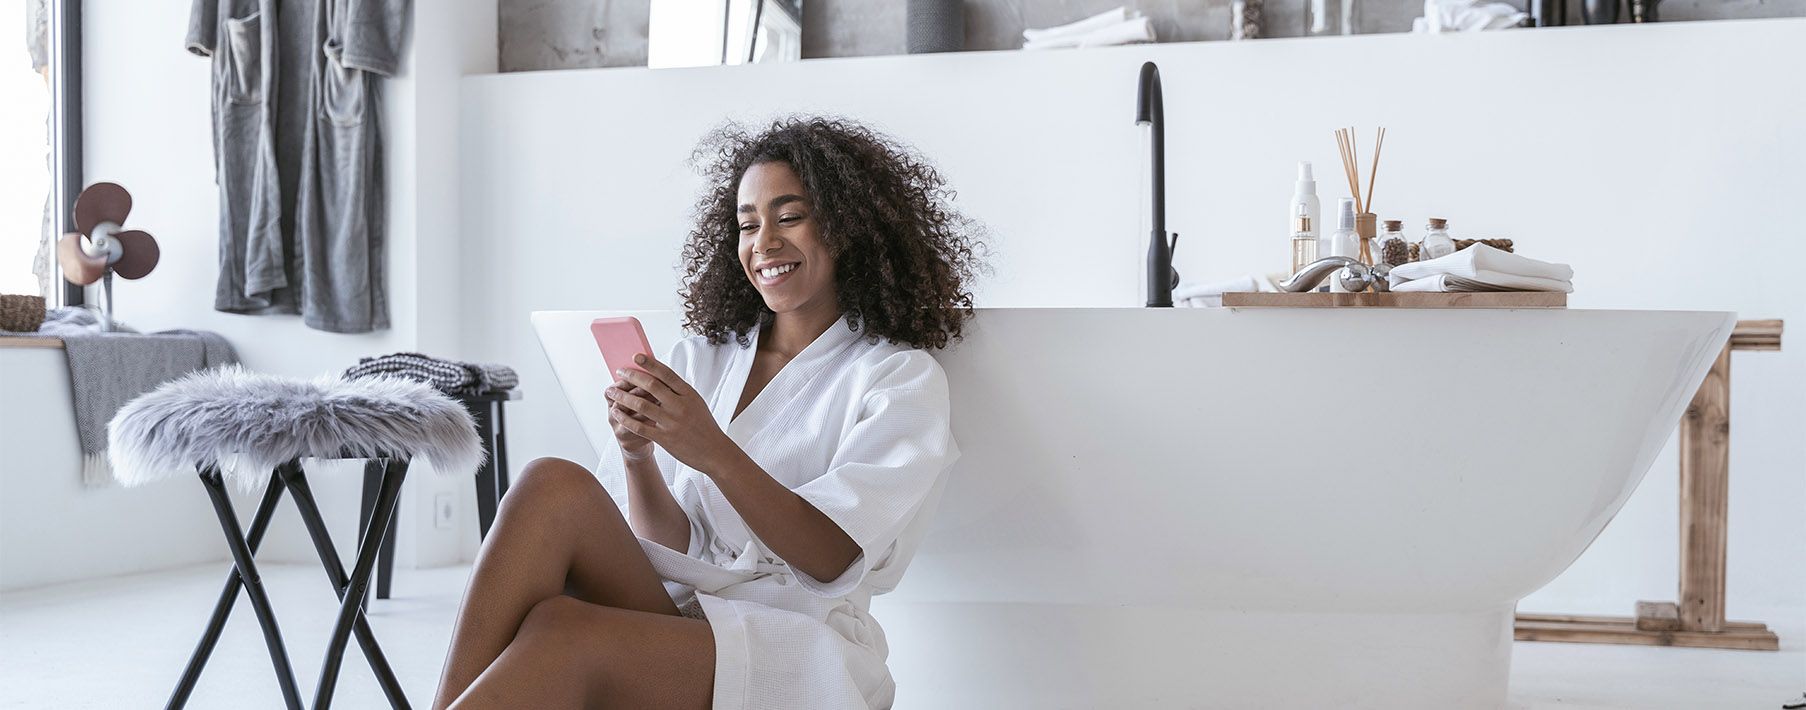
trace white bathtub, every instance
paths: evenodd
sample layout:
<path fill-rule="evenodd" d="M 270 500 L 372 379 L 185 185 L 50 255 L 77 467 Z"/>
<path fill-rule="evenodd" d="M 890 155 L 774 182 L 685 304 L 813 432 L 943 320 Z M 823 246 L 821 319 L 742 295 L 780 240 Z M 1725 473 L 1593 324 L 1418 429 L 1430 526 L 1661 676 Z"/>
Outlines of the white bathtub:
<path fill-rule="evenodd" d="M 873 602 L 888 631 L 901 708 L 1335 707 L 1488 709 L 1505 703 L 1514 604 L 1569 566 L 1623 504 L 1659 452 L 1734 324 L 1733 314 L 1562 310 L 984 310 L 964 343 L 940 357 L 953 389 L 953 426 L 962 452 L 928 535 L 900 589 Z"/>
<path fill-rule="evenodd" d="M 962 344 L 938 356 L 952 382 L 954 431 L 963 452 L 903 586 L 873 603 L 888 635 L 900 709 L 1224 707 L 1492 708 L 1506 701 L 1513 605 L 1569 566 L 1618 510 L 1658 453 L 1735 322 L 1729 313 L 1555 310 L 1235 309 L 983 309 Z M 675 322 L 647 316 L 650 331 L 674 333 Z"/>

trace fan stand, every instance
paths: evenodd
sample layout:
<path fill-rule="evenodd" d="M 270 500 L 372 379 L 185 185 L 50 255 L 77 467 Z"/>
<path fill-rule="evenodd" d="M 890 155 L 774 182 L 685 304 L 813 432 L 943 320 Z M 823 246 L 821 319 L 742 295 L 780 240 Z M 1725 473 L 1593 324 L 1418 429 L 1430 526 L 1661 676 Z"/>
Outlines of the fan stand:
<path fill-rule="evenodd" d="M 115 330 L 113 320 L 114 305 L 113 292 L 113 271 L 109 268 L 104 274 L 101 280 L 104 294 L 104 306 L 97 313 L 100 329 L 104 332 L 111 332 Z"/>

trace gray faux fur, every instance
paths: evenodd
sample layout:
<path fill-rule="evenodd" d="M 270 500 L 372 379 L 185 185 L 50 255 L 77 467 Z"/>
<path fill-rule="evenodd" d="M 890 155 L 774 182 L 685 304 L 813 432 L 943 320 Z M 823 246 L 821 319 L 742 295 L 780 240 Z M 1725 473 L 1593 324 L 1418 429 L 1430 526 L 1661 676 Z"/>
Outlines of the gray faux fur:
<path fill-rule="evenodd" d="M 474 422 L 463 406 L 423 383 L 388 377 L 347 380 L 326 374 L 310 381 L 249 372 L 236 364 L 193 373 L 164 384 L 124 405 L 107 426 L 114 477 L 125 486 L 140 485 L 176 475 L 192 475 L 204 464 L 219 462 L 223 473 L 243 490 L 260 487 L 277 465 L 298 457 L 339 458 L 342 451 L 356 458 L 389 453 L 410 454 L 414 460 L 426 459 L 442 475 L 469 475 L 485 460 Z"/>

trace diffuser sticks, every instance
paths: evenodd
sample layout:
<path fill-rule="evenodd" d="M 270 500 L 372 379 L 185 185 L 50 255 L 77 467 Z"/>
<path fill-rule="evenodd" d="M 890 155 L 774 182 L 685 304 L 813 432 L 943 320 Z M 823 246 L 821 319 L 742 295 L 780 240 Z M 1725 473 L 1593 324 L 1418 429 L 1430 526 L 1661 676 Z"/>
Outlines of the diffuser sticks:
<path fill-rule="evenodd" d="M 1377 128 L 1374 148 L 1365 193 L 1361 188 L 1358 149 L 1354 129 L 1350 127 L 1335 130 L 1335 135 L 1349 188 L 1357 209 L 1356 230 L 1360 239 L 1359 258 L 1365 263 L 1374 264 L 1371 243 L 1377 232 L 1377 218 L 1372 211 L 1371 204 L 1380 156 L 1386 132 L 1384 127 Z"/>

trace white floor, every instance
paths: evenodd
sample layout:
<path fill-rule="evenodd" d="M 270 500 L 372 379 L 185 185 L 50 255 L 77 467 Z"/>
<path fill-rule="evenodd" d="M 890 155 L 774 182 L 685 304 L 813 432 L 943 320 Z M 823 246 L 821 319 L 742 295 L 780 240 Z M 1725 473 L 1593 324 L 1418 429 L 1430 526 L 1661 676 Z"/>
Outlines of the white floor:
<path fill-rule="evenodd" d="M 103 708 L 161 706 L 189 655 L 228 569 L 221 563 L 165 572 L 67 584 L 0 595 L 0 708 Z M 1806 691 L 1806 630 L 1781 629 L 1784 650 L 1774 653 L 1540 643 L 1516 643 L 1512 671 L 1512 703 L 1521 709 L 1639 709 L 1775 708 Z M 369 615 L 374 630 L 413 704 L 425 706 L 436 681 L 467 566 L 398 572 L 392 600 L 374 602 Z M 197 708 L 281 707 L 269 661 L 248 602 L 241 599 L 188 707 Z M 274 564 L 262 570 L 305 698 L 310 697 L 335 608 L 324 573 L 316 567 Z M 349 709 L 387 706 L 354 642 L 347 653 L 335 704 Z M 907 704 L 908 688 L 901 688 L 900 700 Z"/>

